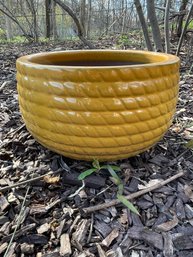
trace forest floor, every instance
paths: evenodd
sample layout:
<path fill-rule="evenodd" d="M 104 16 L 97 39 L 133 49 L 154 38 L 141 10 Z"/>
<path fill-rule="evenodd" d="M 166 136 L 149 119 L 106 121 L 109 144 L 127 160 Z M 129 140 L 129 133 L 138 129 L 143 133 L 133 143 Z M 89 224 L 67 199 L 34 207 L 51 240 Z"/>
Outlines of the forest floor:
<path fill-rule="evenodd" d="M 140 216 L 132 213 L 122 204 L 92 212 L 86 213 L 85 208 L 108 202 L 116 198 L 117 187 L 113 183 L 106 171 L 102 171 L 89 177 L 84 188 L 78 192 L 81 183 L 77 179 L 78 174 L 91 167 L 91 163 L 69 159 L 54 153 L 38 144 L 28 132 L 24 126 L 18 106 L 18 96 L 16 88 L 16 70 L 15 63 L 17 58 L 23 55 L 37 52 L 84 48 L 80 42 L 68 42 L 55 44 L 49 43 L 13 45 L 0 45 L 0 256 L 5 257 L 18 256 L 49 257 L 63 256 L 84 257 L 90 256 L 109 257 L 120 257 L 124 256 L 139 257 L 193 257 L 193 151 L 185 147 L 185 143 L 193 137 L 193 77 L 187 73 L 191 65 L 186 64 L 182 52 L 180 91 L 178 106 L 173 124 L 162 140 L 149 150 L 135 157 L 110 163 L 121 167 L 120 176 L 124 184 L 124 194 L 127 195 L 138 191 L 143 187 L 164 181 L 176 174 L 181 173 L 180 177 L 163 186 L 134 199 L 133 203 L 139 211 Z M 115 48 L 120 47 L 111 38 L 97 43 L 98 48 Z M 134 48 L 128 45 L 124 48 Z"/>

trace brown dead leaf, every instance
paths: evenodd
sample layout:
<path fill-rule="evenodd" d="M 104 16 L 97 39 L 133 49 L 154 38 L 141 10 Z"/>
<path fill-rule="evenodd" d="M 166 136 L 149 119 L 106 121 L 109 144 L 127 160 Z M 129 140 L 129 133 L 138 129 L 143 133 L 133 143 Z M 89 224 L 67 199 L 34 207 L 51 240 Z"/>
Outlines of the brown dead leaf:
<path fill-rule="evenodd" d="M 62 234 L 60 238 L 60 256 L 67 256 L 71 255 L 72 251 L 71 249 L 71 245 L 70 241 L 69 234 Z"/>
<path fill-rule="evenodd" d="M 44 181 L 49 184 L 55 184 L 59 182 L 60 178 L 60 176 L 55 176 L 53 177 L 48 175 L 44 177 Z"/>
<path fill-rule="evenodd" d="M 102 242 L 103 245 L 109 247 L 113 240 L 118 237 L 119 233 L 118 229 L 116 228 L 114 228 L 110 233 Z"/>
<path fill-rule="evenodd" d="M 139 184 L 138 187 L 139 190 L 145 189 L 155 185 L 161 182 L 163 180 L 159 179 L 153 179 L 151 180 L 146 184 L 145 185 Z"/>
<path fill-rule="evenodd" d="M 42 234 L 46 232 L 48 232 L 48 231 L 50 228 L 50 224 L 46 223 L 43 224 L 39 227 L 37 229 L 38 234 Z"/>
<path fill-rule="evenodd" d="M 97 248 L 99 257 L 107 257 L 106 253 L 105 252 L 99 244 L 97 244 Z"/>
<path fill-rule="evenodd" d="M 182 129 L 182 127 L 180 126 L 174 126 L 170 129 L 174 132 L 177 133 L 181 131 Z"/>
<path fill-rule="evenodd" d="M 187 139 L 192 139 L 192 133 L 189 131 L 185 129 L 183 133 L 184 138 Z"/>
<path fill-rule="evenodd" d="M 118 219 L 121 224 L 127 224 L 128 222 L 128 218 L 127 209 L 123 209 L 123 213 L 121 215 L 119 219 Z"/>
<path fill-rule="evenodd" d="M 174 215 L 174 218 L 170 221 L 165 222 L 161 224 L 156 227 L 157 229 L 158 230 L 164 232 L 165 232 L 169 231 L 177 225 L 178 225 L 179 220 L 178 219 L 176 215 Z"/>
<path fill-rule="evenodd" d="M 187 131 L 193 132 L 193 126 L 186 128 Z"/>
<path fill-rule="evenodd" d="M 0 194 L 0 211 L 4 211 L 9 205 L 9 203 L 5 197 L 5 196 Z"/>
<path fill-rule="evenodd" d="M 131 169 L 130 168 L 126 168 L 124 172 L 124 180 L 125 184 L 128 182 L 131 177 Z"/>
<path fill-rule="evenodd" d="M 185 185 L 184 188 L 184 192 L 185 194 L 190 200 L 191 201 L 193 202 L 193 194 L 192 187 L 188 185 Z"/>

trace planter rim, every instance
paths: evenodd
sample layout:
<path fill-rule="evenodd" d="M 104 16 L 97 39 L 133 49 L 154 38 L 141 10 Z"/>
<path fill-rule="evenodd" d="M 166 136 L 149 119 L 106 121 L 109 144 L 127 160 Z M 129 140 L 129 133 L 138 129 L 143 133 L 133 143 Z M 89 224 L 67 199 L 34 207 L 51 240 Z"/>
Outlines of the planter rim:
<path fill-rule="evenodd" d="M 49 69 L 53 69 L 57 70 L 58 69 L 62 70 L 60 69 L 68 70 L 66 69 L 75 70 L 79 70 L 81 69 L 86 70 L 84 69 L 90 70 L 113 69 L 137 68 L 144 67 L 151 67 L 167 65 L 171 65 L 179 62 L 181 60 L 175 55 L 165 53 L 155 52 L 140 50 L 121 50 L 103 49 L 95 50 L 97 49 L 91 50 L 84 49 L 82 50 L 72 50 L 58 51 L 44 52 L 27 55 L 18 58 L 17 60 L 17 64 L 23 64 L 23 65 L 41 69 L 44 68 Z M 130 55 L 137 54 L 143 56 L 144 58 L 148 56 L 156 58 L 157 56 L 158 61 L 147 63 L 132 64 L 122 65 L 113 65 L 103 66 L 105 65 L 98 66 L 92 65 L 94 66 L 70 65 L 47 64 L 36 62 L 35 60 L 38 58 L 42 58 L 57 55 L 64 55 L 73 54 L 73 53 L 77 55 L 80 54 L 94 54 L 105 53 L 114 54 L 118 53 L 123 54 L 132 54 Z M 159 61 L 161 60 L 158 58 L 163 58 L 163 60 Z"/>

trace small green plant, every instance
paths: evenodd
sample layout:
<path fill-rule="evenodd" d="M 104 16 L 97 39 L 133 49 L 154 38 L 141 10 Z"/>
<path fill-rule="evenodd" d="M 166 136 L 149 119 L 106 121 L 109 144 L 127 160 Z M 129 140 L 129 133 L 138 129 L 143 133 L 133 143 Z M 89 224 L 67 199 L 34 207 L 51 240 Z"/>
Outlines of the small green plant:
<path fill-rule="evenodd" d="M 193 29 L 193 20 L 191 20 L 188 25 L 188 29 Z M 183 28 L 185 24 L 185 20 L 183 23 Z"/>
<path fill-rule="evenodd" d="M 128 37 L 128 35 L 121 35 L 118 40 L 117 42 L 119 46 L 127 46 L 131 44 L 132 42 Z"/>
<path fill-rule="evenodd" d="M 1 40 L 6 39 L 6 34 L 4 30 L 0 28 L 0 38 Z"/>
<path fill-rule="evenodd" d="M 186 142 L 185 147 L 192 149 L 193 149 L 193 139 L 191 139 L 187 144 Z"/>
<path fill-rule="evenodd" d="M 78 177 L 79 180 L 83 180 L 88 176 L 95 172 L 98 172 L 103 169 L 108 170 L 108 171 L 112 177 L 111 178 L 111 179 L 116 186 L 117 184 L 118 189 L 117 194 L 117 199 L 122 203 L 130 210 L 136 214 L 139 215 L 139 213 L 135 206 L 129 201 L 127 200 L 125 196 L 123 196 L 124 186 L 121 180 L 117 174 L 116 171 L 120 171 L 121 170 L 119 167 L 112 165 L 102 165 L 101 167 L 99 163 L 96 159 L 92 164 L 93 168 L 87 170 L 81 173 Z"/>

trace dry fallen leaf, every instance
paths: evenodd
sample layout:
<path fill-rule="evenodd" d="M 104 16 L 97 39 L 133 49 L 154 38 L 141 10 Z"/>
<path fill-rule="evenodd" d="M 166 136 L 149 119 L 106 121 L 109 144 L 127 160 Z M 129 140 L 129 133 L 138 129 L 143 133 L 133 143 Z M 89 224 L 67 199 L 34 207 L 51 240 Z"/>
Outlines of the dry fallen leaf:
<path fill-rule="evenodd" d="M 66 214 L 67 214 L 71 217 L 73 215 L 74 211 L 71 207 L 64 207 L 63 209 L 63 213 Z"/>
<path fill-rule="evenodd" d="M 154 179 L 150 180 L 146 185 L 139 184 L 138 187 L 139 190 L 145 189 L 155 185 L 163 181 L 164 180 L 158 179 Z"/>
<path fill-rule="evenodd" d="M 62 234 L 60 238 L 60 256 L 67 256 L 71 255 L 72 251 L 71 246 L 69 234 L 65 233 L 66 234 Z"/>
<path fill-rule="evenodd" d="M 192 138 L 192 133 L 189 131 L 185 129 L 183 132 L 183 135 L 185 139 L 192 139 L 193 137 Z"/>
<path fill-rule="evenodd" d="M 193 194 L 192 187 L 188 185 L 185 185 L 184 188 L 184 192 L 187 197 L 193 202 Z"/>
<path fill-rule="evenodd" d="M 107 246 L 107 247 L 110 246 L 110 245 L 114 239 L 118 237 L 119 233 L 118 229 L 116 228 L 114 228 L 106 238 L 102 241 L 102 245 Z"/>
<path fill-rule="evenodd" d="M 106 253 L 105 252 L 99 244 L 96 244 L 98 252 L 99 257 L 107 257 Z"/>
<path fill-rule="evenodd" d="M 169 231 L 177 225 L 179 221 L 176 215 L 174 215 L 174 218 L 170 221 L 168 221 L 157 226 L 156 229 L 160 231 L 165 232 Z"/>
<path fill-rule="evenodd" d="M 191 219 L 187 221 L 191 224 L 192 227 L 193 225 L 193 219 Z"/>
<path fill-rule="evenodd" d="M 191 132 L 193 132 L 193 126 L 189 127 L 185 129 Z"/>
<path fill-rule="evenodd" d="M 4 211 L 9 205 L 9 203 L 5 197 L 3 196 L 5 195 L 0 194 L 0 211 Z"/>
<path fill-rule="evenodd" d="M 17 199 L 13 192 L 10 192 L 8 195 L 7 199 L 9 203 L 12 203 L 17 202 Z"/>
<path fill-rule="evenodd" d="M 46 223 L 43 224 L 39 227 L 37 229 L 38 234 L 42 234 L 46 232 L 48 232 L 48 231 L 50 228 L 50 224 Z"/>
<path fill-rule="evenodd" d="M 60 176 L 55 176 L 53 177 L 48 175 L 44 177 L 44 181 L 49 184 L 54 184 L 58 182 L 59 182 L 60 178 Z"/>
<path fill-rule="evenodd" d="M 170 129 L 174 132 L 177 133 L 181 131 L 182 129 L 182 127 L 178 125 L 179 126 L 174 126 Z"/>
<path fill-rule="evenodd" d="M 140 256 L 139 253 L 133 250 L 131 254 L 131 257 L 139 257 Z"/>
<path fill-rule="evenodd" d="M 123 209 L 123 213 L 120 215 L 120 219 L 119 217 L 118 219 L 121 224 L 125 224 L 128 223 L 128 216 L 127 209 Z"/>

